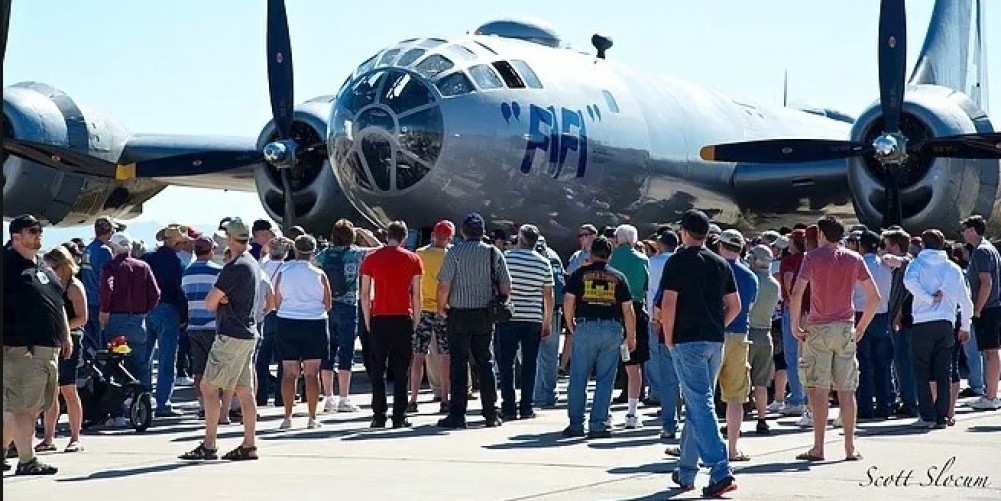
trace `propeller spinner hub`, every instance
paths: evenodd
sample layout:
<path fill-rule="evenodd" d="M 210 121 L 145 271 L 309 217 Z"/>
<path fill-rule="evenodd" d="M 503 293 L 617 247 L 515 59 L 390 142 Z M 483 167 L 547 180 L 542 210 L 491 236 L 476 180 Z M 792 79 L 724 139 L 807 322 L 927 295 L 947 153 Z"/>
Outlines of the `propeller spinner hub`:
<path fill-rule="evenodd" d="M 882 134 L 874 139 L 872 146 L 874 150 L 875 155 L 880 162 L 886 164 L 900 164 L 907 160 L 906 145 L 906 138 L 899 134 Z"/>
<path fill-rule="evenodd" d="M 262 153 L 266 161 L 277 168 L 290 168 L 294 157 L 296 146 L 295 142 L 290 140 L 283 141 L 273 141 L 264 146 Z"/>

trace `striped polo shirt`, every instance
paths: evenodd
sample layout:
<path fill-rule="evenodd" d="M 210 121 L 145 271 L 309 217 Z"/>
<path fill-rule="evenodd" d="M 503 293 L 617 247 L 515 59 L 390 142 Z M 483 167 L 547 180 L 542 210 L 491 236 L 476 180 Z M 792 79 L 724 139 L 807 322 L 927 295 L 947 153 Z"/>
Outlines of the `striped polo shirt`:
<path fill-rule="evenodd" d="M 450 283 L 449 307 L 463 309 L 486 309 L 493 297 L 494 291 L 491 280 L 491 263 L 493 267 L 497 282 L 506 285 L 510 284 L 510 276 L 502 252 L 494 247 L 478 240 L 467 240 L 454 245 L 447 254 L 438 275 L 438 281 Z"/>
<path fill-rule="evenodd" d="M 531 249 L 514 249 L 506 252 L 505 257 L 511 279 L 511 298 L 514 308 L 513 321 L 538 322 L 543 322 L 543 310 L 544 286 L 554 286 L 551 264 L 548 259 Z"/>
<path fill-rule="evenodd" d="M 182 273 L 181 288 L 188 303 L 188 331 L 207 331 L 216 332 L 216 315 L 205 308 L 205 299 L 213 287 L 222 268 L 219 264 L 206 260 L 196 260 Z"/>

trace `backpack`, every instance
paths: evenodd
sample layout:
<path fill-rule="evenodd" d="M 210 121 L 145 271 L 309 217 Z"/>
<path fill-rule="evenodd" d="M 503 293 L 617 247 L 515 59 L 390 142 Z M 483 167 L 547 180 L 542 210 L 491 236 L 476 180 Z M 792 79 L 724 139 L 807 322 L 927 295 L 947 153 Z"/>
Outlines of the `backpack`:
<path fill-rule="evenodd" d="M 330 285 L 332 298 L 337 298 L 345 295 L 350 292 L 345 271 L 345 255 L 347 248 L 328 248 L 326 254 L 322 268 L 328 279 Z"/>

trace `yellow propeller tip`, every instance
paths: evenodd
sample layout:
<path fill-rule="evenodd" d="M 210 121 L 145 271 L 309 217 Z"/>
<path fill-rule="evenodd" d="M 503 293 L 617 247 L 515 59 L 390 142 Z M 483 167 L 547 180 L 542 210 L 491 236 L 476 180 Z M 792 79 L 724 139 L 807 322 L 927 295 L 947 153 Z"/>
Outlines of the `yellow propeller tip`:
<path fill-rule="evenodd" d="M 714 161 L 715 159 L 716 147 L 711 145 L 709 146 L 705 146 L 700 149 L 700 158 L 705 161 Z"/>
<path fill-rule="evenodd" d="M 117 180 L 126 180 L 131 179 L 136 177 L 136 164 L 134 163 L 123 165 L 116 165 L 116 171 L 115 176 Z"/>

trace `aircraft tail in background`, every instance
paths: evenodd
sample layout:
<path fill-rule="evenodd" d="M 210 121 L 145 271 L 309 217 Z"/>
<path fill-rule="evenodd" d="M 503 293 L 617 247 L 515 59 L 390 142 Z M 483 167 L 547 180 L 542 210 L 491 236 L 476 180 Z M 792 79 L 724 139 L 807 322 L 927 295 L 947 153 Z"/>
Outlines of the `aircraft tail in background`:
<path fill-rule="evenodd" d="M 910 79 L 910 84 L 931 84 L 951 88 L 967 94 L 982 110 L 987 111 L 988 98 L 987 50 L 984 30 L 986 0 L 937 0 L 929 24 L 924 43 Z"/>

